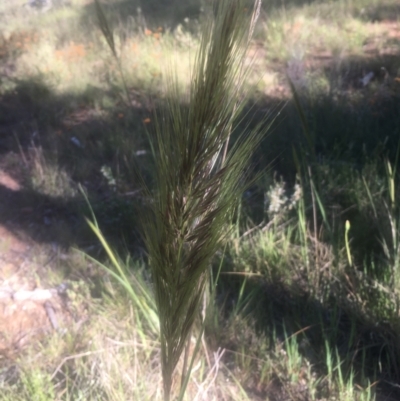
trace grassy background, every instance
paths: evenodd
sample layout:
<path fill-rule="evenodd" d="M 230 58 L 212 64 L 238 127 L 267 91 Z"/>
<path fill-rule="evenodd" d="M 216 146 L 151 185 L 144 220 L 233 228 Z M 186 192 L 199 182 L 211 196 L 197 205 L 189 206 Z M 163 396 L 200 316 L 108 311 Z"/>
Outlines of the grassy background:
<path fill-rule="evenodd" d="M 400 380 L 399 336 L 400 240 L 399 176 L 395 169 L 399 147 L 400 107 L 399 7 L 396 1 L 266 1 L 249 54 L 255 71 L 248 81 L 248 110 L 238 130 L 247 124 L 255 124 L 269 114 L 276 120 L 254 159 L 255 170 L 269 167 L 257 183 L 243 195 L 241 208 L 225 253 L 216 255 L 215 268 L 222 262 L 222 275 L 210 307 L 205 343 L 189 389 L 188 399 L 349 400 L 397 399 Z M 35 240 L 44 250 L 54 242 L 69 256 L 56 262 L 50 275 L 47 268 L 37 269 L 44 283 L 70 282 L 77 317 L 65 336 L 47 335 L 46 340 L 0 359 L 0 400 L 161 399 L 157 337 L 149 322 L 150 312 L 141 314 L 107 273 L 72 248 L 82 249 L 107 265 L 107 258 L 82 217 L 90 212 L 77 186 L 85 187 L 101 229 L 130 271 L 149 285 L 142 242 L 137 229 L 138 211 L 145 200 L 140 192 L 133 166 L 138 166 L 148 181 L 152 182 L 152 165 L 145 132 L 152 127 L 154 111 L 162 110 L 167 92 L 162 78 L 167 68 L 176 70 L 182 93 L 182 107 L 186 107 L 185 91 L 190 81 L 190 69 L 199 41 L 203 2 L 195 1 L 106 1 L 103 7 L 111 22 L 129 92 L 128 106 L 117 67 L 98 28 L 92 1 L 75 0 L 46 11 L 24 7 L 24 1 L 3 0 L 0 6 L 0 169 L 22 184 L 18 192 L 1 185 L 0 222 L 11 231 Z M 291 78 L 299 100 L 295 103 L 285 74 Z M 372 71 L 373 79 L 365 87 L 361 80 Z M 346 243 L 345 222 L 352 224 Z M 141 302 L 151 311 L 152 304 L 146 297 Z"/>

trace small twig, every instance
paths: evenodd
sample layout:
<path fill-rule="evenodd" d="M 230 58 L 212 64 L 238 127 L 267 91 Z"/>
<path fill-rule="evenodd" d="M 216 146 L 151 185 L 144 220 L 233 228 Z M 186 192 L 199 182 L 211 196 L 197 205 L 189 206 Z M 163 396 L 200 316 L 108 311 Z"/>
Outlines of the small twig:
<path fill-rule="evenodd" d="M 25 167 L 25 168 L 29 168 L 29 164 L 27 159 L 23 150 L 20 142 L 15 131 L 13 131 L 13 134 L 16 140 L 18 146 L 19 152 L 20 150 L 21 157 L 24 163 Z"/>
<path fill-rule="evenodd" d="M 46 301 L 44 304 L 44 307 L 45 309 L 50 322 L 54 330 L 58 330 L 59 327 L 58 324 L 54 310 L 54 309 L 50 302 Z"/>
<path fill-rule="evenodd" d="M 50 380 L 53 380 L 64 364 L 69 360 L 75 359 L 100 353 L 101 353 L 108 350 L 105 349 L 101 349 L 101 350 L 94 351 L 90 351 L 74 355 L 69 356 L 64 358 L 61 362 L 57 367 L 50 378 Z"/>
<path fill-rule="evenodd" d="M 207 393 L 215 381 L 216 381 L 220 367 L 220 361 L 225 352 L 225 349 L 218 348 L 217 352 L 214 353 L 214 364 L 210 370 L 208 374 L 206 379 L 203 381 L 207 381 L 213 374 L 213 376 L 207 386 L 202 392 L 202 397 L 204 400 L 204 397 Z M 202 384 L 200 384 L 198 386 L 201 391 Z M 198 398 L 199 394 L 197 392 L 195 400 Z"/>

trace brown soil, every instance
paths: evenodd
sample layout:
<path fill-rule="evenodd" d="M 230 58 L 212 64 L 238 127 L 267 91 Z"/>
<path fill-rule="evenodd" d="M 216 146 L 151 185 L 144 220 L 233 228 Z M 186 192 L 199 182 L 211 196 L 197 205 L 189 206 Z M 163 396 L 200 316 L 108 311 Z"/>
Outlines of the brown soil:
<path fill-rule="evenodd" d="M 0 354 L 10 356 L 32 340 L 46 334 L 60 326 L 68 317 L 64 310 L 62 300 L 56 291 L 44 290 L 38 282 L 36 274 L 40 267 L 33 262 L 35 250 L 37 246 L 33 241 L 21 238 L 0 224 Z M 0 171 L 0 184 L 14 191 L 18 191 L 22 187 L 5 172 Z"/>

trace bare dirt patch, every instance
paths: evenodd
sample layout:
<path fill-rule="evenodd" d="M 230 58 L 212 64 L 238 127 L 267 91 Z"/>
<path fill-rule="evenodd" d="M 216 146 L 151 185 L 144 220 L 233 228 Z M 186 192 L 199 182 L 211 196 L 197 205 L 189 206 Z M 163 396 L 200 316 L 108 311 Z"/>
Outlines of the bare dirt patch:
<path fill-rule="evenodd" d="M 65 311 L 62 297 L 56 289 L 46 289 L 41 287 L 36 273 L 39 267 L 32 261 L 34 249 L 36 245 L 32 242 L 18 237 L 3 226 L 0 226 L 0 347 L 0 354 L 11 356 L 33 340 L 61 327 L 68 320 L 68 315 Z M 1 180 L 7 175 L 0 175 Z M 8 181 L 9 177 L 1 182 Z"/>

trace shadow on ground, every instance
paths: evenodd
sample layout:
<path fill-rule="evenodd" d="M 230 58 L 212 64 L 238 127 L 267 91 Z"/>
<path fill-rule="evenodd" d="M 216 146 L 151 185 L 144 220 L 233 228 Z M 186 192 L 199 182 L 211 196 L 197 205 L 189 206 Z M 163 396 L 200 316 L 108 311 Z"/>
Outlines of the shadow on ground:
<path fill-rule="evenodd" d="M 79 194 L 75 200 L 65 201 L 64 193 L 77 191 L 78 183 L 87 189 L 101 222 L 102 213 L 112 232 L 123 232 L 130 236 L 128 225 L 136 220 L 129 205 L 135 200 L 138 185 L 132 166 L 138 166 L 148 178 L 151 174 L 151 162 L 145 138 L 145 130 L 152 127 L 151 115 L 153 111 L 145 105 L 157 103 L 157 99 L 147 103 L 148 94 L 135 94 L 134 106 L 127 109 L 117 93 L 89 87 L 82 95 L 67 94 L 57 95 L 39 77 L 29 80 L 14 80 L 15 89 L 0 97 L 0 145 L 1 167 L 25 188 L 2 197 L 4 213 L 0 217 L 1 222 L 17 221 L 21 228 L 25 223 L 27 232 L 37 237 L 38 228 L 30 229 L 31 218 L 38 224 L 48 208 L 55 215 L 76 215 L 83 200 Z M 400 124 L 400 83 L 397 74 L 399 54 L 344 59 L 339 65 L 322 64 L 314 60 L 298 68 L 304 75 L 292 77 L 298 93 L 318 160 L 346 163 L 360 170 L 366 161 L 377 156 L 395 158 L 398 143 Z M 269 134 L 255 156 L 254 163 L 257 169 L 266 168 L 293 183 L 297 172 L 292 151 L 309 152 L 299 114 L 293 102 L 289 100 L 286 104 L 281 99 L 254 92 L 254 99 L 249 102 L 247 110 L 254 120 L 245 119 L 239 129 L 248 124 L 255 125 L 271 112 L 277 114 Z M 43 232 L 49 232 L 48 239 L 44 233 L 40 235 L 41 241 L 59 241 L 48 227 Z M 314 77 L 315 71 L 322 67 L 325 77 L 321 85 Z M 373 79 L 365 86 L 360 82 L 366 72 L 373 72 Z M 29 208 L 29 202 L 33 209 L 32 213 L 19 217 L 20 208 Z M 72 234 L 65 237 L 72 238 L 82 230 L 73 224 Z M 71 240 L 63 239 L 64 245 L 69 246 Z M 283 85 L 285 77 L 281 74 Z M 66 179 L 62 181 L 63 171 Z"/>
<path fill-rule="evenodd" d="M 258 358 L 264 359 L 263 354 L 275 350 L 278 343 L 283 345 L 283 355 L 276 358 L 290 358 L 287 342 L 292 338 L 297 345 L 299 353 L 310 365 L 318 377 L 324 377 L 328 374 L 327 360 L 338 356 L 341 362 L 340 367 L 344 378 L 354 373 L 354 383 L 364 389 L 373 384 L 378 400 L 397 400 L 400 396 L 400 392 L 397 384 L 400 380 L 399 371 L 400 349 L 398 345 L 398 333 L 386 320 L 377 321 L 366 316 L 360 305 L 353 304 L 340 293 L 331 288 L 331 298 L 323 303 L 297 285 L 288 287 L 278 280 L 269 282 L 263 279 L 248 279 L 243 287 L 243 278 L 231 276 L 220 281 L 217 297 L 222 296 L 217 303 L 228 325 L 234 325 L 234 338 L 231 337 L 233 327 L 217 330 L 205 330 L 209 344 L 215 344 L 227 350 L 224 357 L 224 363 L 233 369 L 237 364 L 235 360 L 235 352 L 242 352 L 235 347 L 238 342 L 251 344 L 251 349 L 259 350 L 257 354 L 247 355 L 247 365 L 246 372 L 254 372 L 251 376 L 237 378 L 250 393 L 262 398 L 281 399 L 282 394 L 290 395 L 296 388 L 297 384 L 284 382 L 287 378 L 276 375 L 272 380 L 264 381 Z M 324 393 L 323 384 L 317 391 L 316 396 L 322 399 L 330 395 Z M 300 366 L 292 367 L 301 378 Z M 238 319 L 229 319 L 233 315 L 242 317 Z M 328 356 L 327 350 L 338 354 Z M 257 338 L 252 334 L 256 327 Z M 293 356 L 293 364 L 299 363 Z M 273 359 L 266 363 L 275 363 Z"/>
<path fill-rule="evenodd" d="M 148 29 L 157 30 L 160 26 L 165 30 L 173 30 L 179 25 L 191 20 L 193 21 L 199 18 L 201 14 L 202 1 L 198 0 L 190 0 L 183 2 L 180 0 L 148 0 L 144 1 L 138 0 L 123 0 L 125 1 L 115 2 L 112 4 L 102 4 L 103 11 L 112 27 L 121 26 L 128 27 L 134 30 L 141 30 Z M 83 8 L 81 16 L 81 27 L 89 27 L 93 26 L 93 21 L 97 22 L 95 2 L 91 2 Z"/>
<path fill-rule="evenodd" d="M 123 119 L 120 106 L 103 113 L 97 113 L 92 101 L 100 97 L 98 92 L 85 93 L 79 97 L 71 95 L 57 96 L 39 80 L 19 80 L 14 91 L 3 96 L 0 100 L 0 165 L 2 172 L 18 183 L 19 189 L 9 189 L 6 184 L 1 187 L 1 213 L 0 222 L 12 231 L 23 231 L 34 240 L 40 242 L 53 242 L 67 248 L 73 244 L 81 245 L 95 240 L 87 228 L 83 215 L 90 216 L 90 211 L 80 191 L 80 186 L 88 193 L 89 199 L 101 227 L 111 237 L 123 238 L 131 252 L 136 245 L 137 210 L 134 203 L 141 202 L 132 165 L 138 163 L 145 176 L 148 156 L 142 146 L 144 137 L 143 110 L 124 109 Z M 102 93 L 103 97 L 112 95 Z"/>

